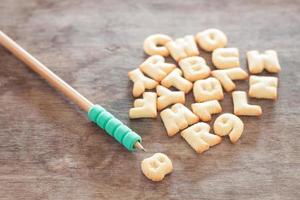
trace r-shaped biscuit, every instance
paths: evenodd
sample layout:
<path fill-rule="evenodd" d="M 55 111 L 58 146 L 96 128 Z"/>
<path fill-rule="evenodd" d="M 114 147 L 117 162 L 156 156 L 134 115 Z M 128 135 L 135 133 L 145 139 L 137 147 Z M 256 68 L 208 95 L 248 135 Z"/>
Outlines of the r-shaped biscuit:
<path fill-rule="evenodd" d="M 168 35 L 160 34 L 153 34 L 155 35 L 151 35 L 145 39 L 144 44 L 144 51 L 149 55 L 160 55 L 165 57 L 169 56 L 169 52 L 167 48 L 166 49 L 165 44 L 172 40 Z"/>
<path fill-rule="evenodd" d="M 176 103 L 180 103 L 184 104 L 185 102 L 185 95 L 183 91 L 172 91 L 160 85 L 159 84 L 156 88 L 157 94 L 159 96 L 157 99 L 157 109 L 160 110 L 161 110 L 168 106 Z"/>
<path fill-rule="evenodd" d="M 260 76 L 256 76 L 252 75 L 251 77 L 250 75 L 249 85 L 250 85 L 248 94 L 249 94 L 250 97 L 260 98 L 269 99 L 275 99 L 277 98 L 277 94 L 278 78 L 274 77 Z"/>
<path fill-rule="evenodd" d="M 200 47 L 204 50 L 208 52 L 211 52 L 216 49 L 219 48 L 225 47 L 227 44 L 227 38 L 225 34 L 221 31 L 217 29 L 209 29 L 205 30 L 196 34 L 196 40 Z"/>
<path fill-rule="evenodd" d="M 220 104 L 217 100 L 210 100 L 212 101 L 208 101 L 201 103 L 194 103 L 191 105 L 193 113 L 194 112 L 198 117 L 199 115 L 200 120 L 205 121 L 209 121 L 211 120 L 211 116 L 212 114 L 216 114 L 222 112 L 222 108 Z"/>
<path fill-rule="evenodd" d="M 239 62 L 239 52 L 237 48 L 218 48 L 214 50 L 212 54 L 212 60 L 215 67 L 219 69 L 226 69 L 235 67 L 239 67 L 240 63 Z"/>
<path fill-rule="evenodd" d="M 141 164 L 142 171 L 145 176 L 149 179 L 153 181 L 162 181 L 165 176 L 173 171 L 173 166 L 171 160 L 165 154 L 161 153 L 155 153 L 154 155 L 150 157 L 143 160 Z"/>
<path fill-rule="evenodd" d="M 252 105 L 248 104 L 246 92 L 242 91 L 233 91 L 232 94 L 234 109 L 234 114 L 236 115 L 255 116 L 259 116 L 262 114 L 262 110 L 260 106 L 258 105 Z"/>
<path fill-rule="evenodd" d="M 247 56 L 249 71 L 254 74 L 261 73 L 264 69 L 272 73 L 278 73 L 281 69 L 277 55 L 276 51 L 272 50 L 266 50 L 263 54 L 259 54 L 259 52 L 254 50 L 255 51 L 249 51 L 247 52 Z"/>
<path fill-rule="evenodd" d="M 193 91 L 196 102 L 202 102 L 212 100 L 220 100 L 224 98 L 222 87 L 219 81 L 215 78 L 210 77 L 210 78 L 205 79 L 203 80 L 199 80 L 194 83 Z"/>
<path fill-rule="evenodd" d="M 129 112 L 129 117 L 133 119 L 136 118 L 153 118 L 157 117 L 157 110 L 156 106 L 157 94 L 153 92 L 146 92 L 144 93 L 143 94 L 143 99 L 136 99 L 134 102 L 134 108 L 131 108 Z"/>

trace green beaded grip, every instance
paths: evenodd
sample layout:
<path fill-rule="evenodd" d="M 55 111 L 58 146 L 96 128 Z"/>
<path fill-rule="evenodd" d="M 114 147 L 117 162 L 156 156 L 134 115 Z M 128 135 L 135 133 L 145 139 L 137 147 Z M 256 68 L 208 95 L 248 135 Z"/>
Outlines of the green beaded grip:
<path fill-rule="evenodd" d="M 107 133 L 113 137 L 127 149 L 132 152 L 135 148 L 135 146 L 134 146 L 136 142 L 141 142 L 141 137 L 125 125 L 102 107 L 102 106 L 98 105 L 94 105 L 89 109 L 88 113 L 88 117 L 91 121 L 95 122 L 98 126 L 105 130 Z"/>

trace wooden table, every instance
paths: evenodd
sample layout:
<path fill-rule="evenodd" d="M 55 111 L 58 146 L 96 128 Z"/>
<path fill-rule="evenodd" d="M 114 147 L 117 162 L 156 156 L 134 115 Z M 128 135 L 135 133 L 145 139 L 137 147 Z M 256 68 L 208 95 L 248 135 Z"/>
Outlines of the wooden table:
<path fill-rule="evenodd" d="M 0 4 L 0 28 L 40 60 L 84 95 L 105 107 L 133 129 L 142 135 L 147 152 L 130 153 L 88 120 L 83 112 L 57 92 L 4 49 L 0 48 L 0 199 L 125 199 L 205 199 L 298 199 L 300 194 L 300 160 L 299 156 L 300 108 L 300 69 L 299 49 L 300 41 L 300 4 L 298 0 L 276 1 L 173 1 L 123 1 L 71 0 L 65 1 L 55 0 L 2 0 Z M 147 36 L 154 33 L 166 33 L 174 38 L 196 33 L 212 26 L 224 31 L 229 36 L 229 46 L 239 48 L 242 68 L 246 69 L 245 55 L 246 51 L 256 49 L 262 51 L 266 49 L 276 49 L 283 69 L 279 75 L 279 97 L 277 101 L 251 99 L 250 103 L 262 105 L 263 112 L 261 117 L 241 117 L 245 124 L 245 131 L 239 142 L 233 146 L 226 137 L 219 145 L 200 155 L 196 154 L 179 135 L 169 139 L 160 119 L 129 120 L 127 114 L 133 103 L 131 94 L 132 84 L 127 77 L 127 72 L 138 67 L 147 56 L 143 52 L 142 43 Z M 173 160 L 174 172 L 161 183 L 152 183 L 143 176 L 140 170 L 140 161 L 156 152 L 164 152 Z M 227 93 L 221 103 L 225 112 L 232 112 L 232 97 Z M 248 90 L 248 82 L 242 81 L 238 83 L 238 90 Z M 211 66 L 210 54 L 201 52 L 203 56 Z M 194 101 L 190 93 L 187 105 Z"/>

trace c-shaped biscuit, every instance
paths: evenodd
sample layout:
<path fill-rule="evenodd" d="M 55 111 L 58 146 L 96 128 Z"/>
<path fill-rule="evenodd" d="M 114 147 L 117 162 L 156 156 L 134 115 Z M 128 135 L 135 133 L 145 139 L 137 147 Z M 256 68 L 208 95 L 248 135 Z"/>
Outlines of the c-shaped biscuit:
<path fill-rule="evenodd" d="M 275 99 L 277 98 L 277 94 L 278 78 L 274 77 L 260 76 L 256 76 L 252 75 L 251 77 L 250 75 L 249 85 L 250 85 L 248 94 L 249 94 L 250 97 L 260 98 L 269 99 Z"/>
<path fill-rule="evenodd" d="M 222 108 L 220 104 L 217 100 L 210 100 L 212 101 L 208 101 L 201 103 L 194 103 L 191 105 L 193 113 L 194 112 L 198 117 L 199 115 L 200 120 L 205 121 L 209 121 L 211 120 L 211 116 L 212 114 L 216 114 L 222 112 Z"/>
<path fill-rule="evenodd" d="M 145 39 L 144 44 L 144 51 L 149 55 L 160 55 L 165 57 L 169 56 L 169 52 L 167 48 L 166 49 L 165 44 L 172 40 L 168 35 L 160 34 L 153 34 L 155 35 L 151 35 Z"/>
<path fill-rule="evenodd" d="M 216 49 L 219 48 L 225 47 L 227 44 L 227 38 L 225 34 L 221 31 L 217 29 L 208 29 L 201 32 L 200 32 L 196 35 L 196 39 L 200 47 L 204 50 L 208 52 L 211 52 Z"/>
<path fill-rule="evenodd" d="M 215 78 L 210 77 L 210 78 L 205 79 L 203 80 L 199 80 L 194 83 L 193 91 L 196 102 L 202 102 L 212 100 L 220 100 L 224 98 L 222 87 L 219 81 Z"/>
<path fill-rule="evenodd" d="M 226 69 L 235 67 L 239 67 L 240 63 L 239 62 L 239 52 L 237 48 L 218 48 L 214 50 L 212 54 L 212 60 L 215 67 L 219 69 Z"/>
<path fill-rule="evenodd" d="M 157 94 L 153 92 L 145 92 L 143 95 L 143 99 L 136 99 L 134 102 L 134 108 L 131 108 L 129 112 L 129 116 L 131 119 L 138 118 L 155 118 L 157 115 L 157 111 L 156 104 Z"/>
<path fill-rule="evenodd" d="M 232 94 L 234 109 L 234 114 L 237 115 L 254 116 L 259 116 L 262 114 L 262 110 L 260 106 L 256 105 L 252 105 L 248 104 L 246 92 L 242 91 L 233 91 Z"/>
<path fill-rule="evenodd" d="M 281 69 L 277 55 L 276 51 L 272 50 L 266 50 L 263 54 L 259 54 L 259 52 L 257 51 L 249 51 L 247 52 L 247 56 L 249 71 L 254 74 L 260 73 L 265 69 L 269 72 L 274 73 L 278 73 Z"/>
<path fill-rule="evenodd" d="M 160 110 L 161 110 L 168 106 L 172 104 L 179 103 L 185 104 L 185 95 L 183 91 L 172 91 L 160 85 L 159 84 L 156 88 L 157 94 L 159 96 L 157 99 L 157 109 Z"/>

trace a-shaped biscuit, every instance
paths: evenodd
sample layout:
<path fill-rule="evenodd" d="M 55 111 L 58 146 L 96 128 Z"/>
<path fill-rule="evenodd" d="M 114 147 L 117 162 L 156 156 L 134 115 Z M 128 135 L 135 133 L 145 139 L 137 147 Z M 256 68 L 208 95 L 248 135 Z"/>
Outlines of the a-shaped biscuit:
<path fill-rule="evenodd" d="M 160 34 L 153 34 L 155 35 L 151 35 L 145 39 L 144 44 L 144 51 L 149 55 L 160 55 L 165 57 L 169 56 L 169 52 L 167 48 L 166 49 L 165 44 L 172 40 L 168 35 Z"/>
<path fill-rule="evenodd" d="M 161 82 L 162 85 L 168 88 L 172 86 L 183 92 L 187 93 L 192 89 L 193 85 L 194 84 L 187 80 L 182 77 L 182 72 L 180 69 L 176 68 L 164 78 Z"/>
<path fill-rule="evenodd" d="M 181 59 L 192 56 L 196 56 L 200 54 L 199 53 L 195 40 L 194 36 L 190 35 L 189 35 L 182 38 L 179 38 L 174 41 L 171 41 L 166 44 L 166 46 L 170 53 L 172 57 L 175 61 L 179 61 Z"/>
<path fill-rule="evenodd" d="M 143 98 L 141 99 L 136 99 L 134 102 L 134 108 L 131 108 L 129 112 L 129 116 L 131 119 L 138 118 L 153 118 L 157 117 L 157 110 L 156 106 L 157 94 L 153 92 L 147 92 L 143 93 Z"/>
<path fill-rule="evenodd" d="M 155 153 L 154 155 L 150 157 L 143 160 L 141 164 L 142 171 L 145 176 L 149 179 L 153 181 L 162 181 L 165 176 L 173 171 L 173 166 L 171 160 L 165 154 L 161 153 Z"/>
<path fill-rule="evenodd" d="M 229 92 L 235 89 L 236 87 L 235 83 L 231 80 L 243 80 L 248 78 L 248 73 L 243 70 L 244 69 L 238 68 L 231 68 L 233 69 L 215 70 L 211 72 L 212 76 L 218 79 L 223 87 L 227 92 Z"/>
<path fill-rule="evenodd" d="M 232 143 L 236 143 L 241 136 L 243 132 L 244 128 L 244 125 L 241 119 L 238 117 L 230 113 L 224 113 L 217 118 L 214 123 L 214 133 L 220 136 L 224 136 L 229 135 L 229 137 Z"/>
<path fill-rule="evenodd" d="M 194 123 L 198 122 L 199 118 L 191 111 L 186 107 L 183 105 L 179 103 L 177 103 L 171 107 L 171 109 L 168 108 L 164 110 L 160 113 L 161 118 L 167 131 L 168 136 L 172 136 L 179 132 L 179 131 L 184 129 L 190 125 L 194 124 Z"/>
<path fill-rule="evenodd" d="M 234 114 L 236 115 L 255 116 L 259 116 L 262 114 L 262 110 L 260 106 L 258 105 L 252 105 L 248 104 L 246 92 L 242 91 L 233 91 L 232 94 L 234 109 Z"/>
<path fill-rule="evenodd" d="M 200 47 L 204 50 L 208 52 L 211 52 L 218 48 L 221 48 L 226 46 L 227 44 L 227 38 L 225 34 L 221 31 L 217 29 L 209 29 L 205 30 L 196 34 L 196 40 Z"/>
<path fill-rule="evenodd" d="M 219 69 L 226 69 L 230 68 L 239 67 L 240 66 L 239 57 L 239 52 L 237 48 L 218 48 L 214 50 L 212 54 L 212 61 L 215 67 Z"/>
<path fill-rule="evenodd" d="M 202 102 L 212 100 L 222 100 L 224 97 L 222 87 L 219 81 L 215 78 L 209 77 L 211 78 L 208 78 L 203 80 L 199 80 L 194 83 L 193 91 L 196 102 Z"/>
<path fill-rule="evenodd" d="M 276 77 L 258 76 L 251 75 L 249 81 L 249 85 L 250 85 L 248 94 L 249 94 L 250 97 L 260 98 L 269 99 L 275 99 L 277 98 L 277 94 L 278 78 Z"/>
<path fill-rule="evenodd" d="M 197 153 L 201 153 L 209 149 L 209 147 L 211 147 L 215 145 L 220 143 L 222 139 L 221 138 L 220 136 L 209 133 L 210 129 L 210 127 L 208 124 L 201 122 L 199 122 L 186 129 L 181 132 L 181 135 L 188 143 Z"/>
<path fill-rule="evenodd" d="M 272 73 L 278 73 L 281 69 L 277 55 L 276 51 L 272 50 L 266 50 L 263 54 L 259 54 L 259 52 L 254 50 L 255 51 L 249 51 L 247 52 L 247 56 L 249 71 L 254 74 L 261 73 L 264 69 Z"/>
<path fill-rule="evenodd" d="M 153 55 L 143 62 L 140 66 L 140 70 L 147 75 L 153 79 L 159 82 L 169 73 L 176 68 L 176 65 L 174 64 L 169 63 L 165 63 L 165 59 L 163 56 L 157 55 Z"/>
<path fill-rule="evenodd" d="M 145 90 L 146 89 L 151 89 L 155 88 L 158 84 L 159 83 L 145 76 L 139 69 L 137 69 L 130 71 L 128 74 L 129 78 L 134 82 L 133 91 L 133 96 L 136 97 L 140 96 Z"/>
<path fill-rule="evenodd" d="M 184 77 L 188 80 L 194 82 L 194 81 L 206 78 L 210 75 L 210 69 L 207 65 L 205 60 L 201 57 L 197 56 L 193 56 L 191 57 L 190 57 L 182 59 L 179 61 L 179 65 L 183 72 Z"/>
<path fill-rule="evenodd" d="M 212 114 L 216 114 L 222 112 L 222 108 L 220 104 L 217 100 L 210 100 L 212 101 L 208 101 L 201 103 L 194 103 L 191 105 L 193 113 L 195 113 L 198 117 L 199 115 L 200 120 L 205 121 L 207 121 L 206 122 L 211 120 L 211 116 Z"/>
<path fill-rule="evenodd" d="M 185 102 L 185 95 L 183 91 L 172 91 L 160 85 L 159 84 L 156 88 L 157 94 L 159 96 L 157 99 L 157 109 L 160 110 L 161 110 L 168 106 L 176 103 L 180 103 L 184 104 Z"/>

